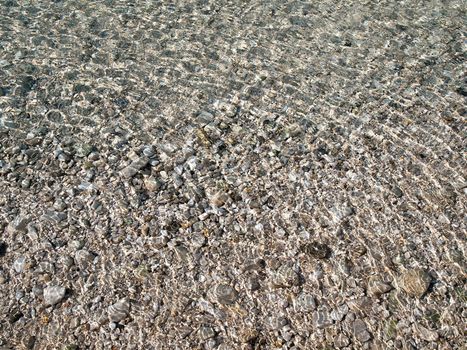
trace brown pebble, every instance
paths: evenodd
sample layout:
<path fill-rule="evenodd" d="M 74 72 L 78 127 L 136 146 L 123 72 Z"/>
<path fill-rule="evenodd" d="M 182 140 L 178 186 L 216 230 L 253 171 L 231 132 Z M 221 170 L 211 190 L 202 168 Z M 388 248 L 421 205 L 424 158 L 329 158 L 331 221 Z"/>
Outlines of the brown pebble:
<path fill-rule="evenodd" d="M 400 276 L 399 282 L 401 287 L 409 296 L 421 298 L 427 291 L 430 285 L 432 279 L 430 275 L 425 271 L 417 268 L 418 269 L 411 269 L 407 271 Z"/>

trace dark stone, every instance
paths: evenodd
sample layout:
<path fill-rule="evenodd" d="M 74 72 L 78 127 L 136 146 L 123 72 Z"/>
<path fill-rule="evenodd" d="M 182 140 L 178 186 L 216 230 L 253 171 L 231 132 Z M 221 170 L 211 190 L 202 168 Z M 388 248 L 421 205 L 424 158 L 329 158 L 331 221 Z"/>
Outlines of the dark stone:
<path fill-rule="evenodd" d="M 24 316 L 25 315 L 21 312 L 17 310 L 14 310 L 9 316 L 9 322 L 12 324 L 16 322 Z"/>
<path fill-rule="evenodd" d="M 465 97 L 466 95 L 467 97 L 467 91 L 465 87 L 463 86 L 462 86 L 458 88 L 457 87 L 456 92 L 459 94 Z"/>
<path fill-rule="evenodd" d="M 7 244 L 3 242 L 0 242 L 0 257 L 1 257 L 5 256 L 7 249 Z"/>
<path fill-rule="evenodd" d="M 116 98 L 114 101 L 116 105 L 120 107 L 120 108 L 124 108 L 128 105 L 129 101 L 125 98 Z"/>
<path fill-rule="evenodd" d="M 320 259 L 328 259 L 331 254 L 331 249 L 325 244 L 320 243 L 315 241 L 313 241 L 313 242 L 305 244 L 301 247 L 301 251 L 315 258 Z"/>
<path fill-rule="evenodd" d="M 73 93 L 77 93 L 86 92 L 90 91 L 92 89 L 88 86 L 83 84 L 75 84 L 73 88 Z"/>
<path fill-rule="evenodd" d="M 27 75 L 29 76 L 25 76 L 21 79 L 20 86 L 20 91 L 22 94 L 26 94 L 32 90 L 36 84 L 36 80 L 34 77 Z"/>
<path fill-rule="evenodd" d="M 403 196 L 403 192 L 402 191 L 399 187 L 395 186 L 392 189 L 392 191 L 397 198 L 399 198 Z"/>
<path fill-rule="evenodd" d="M 10 92 L 10 88 L 8 87 L 0 87 L 0 97 L 8 95 Z"/>
<path fill-rule="evenodd" d="M 33 349 L 36 341 L 36 337 L 35 336 L 27 335 L 23 341 L 23 345 L 24 345 L 26 349 Z"/>

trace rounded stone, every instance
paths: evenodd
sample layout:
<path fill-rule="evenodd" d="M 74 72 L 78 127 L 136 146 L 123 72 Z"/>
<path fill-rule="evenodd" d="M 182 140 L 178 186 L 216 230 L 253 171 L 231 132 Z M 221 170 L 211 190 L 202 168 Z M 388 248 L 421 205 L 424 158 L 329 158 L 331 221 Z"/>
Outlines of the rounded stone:
<path fill-rule="evenodd" d="M 44 301 L 46 305 L 54 305 L 58 303 L 64 299 L 66 293 L 66 289 L 64 287 L 58 286 L 48 286 L 43 290 Z"/>
<path fill-rule="evenodd" d="M 418 269 L 411 269 L 407 271 L 400 276 L 399 283 L 402 289 L 410 296 L 420 298 L 426 293 L 429 287 L 432 280 L 431 276 L 424 270 L 416 268 Z"/>
<path fill-rule="evenodd" d="M 217 302 L 221 304 L 227 305 L 235 303 L 238 297 L 238 292 L 232 287 L 226 284 L 220 284 L 215 286 L 213 290 L 213 294 Z"/>
<path fill-rule="evenodd" d="M 108 308 L 108 313 L 110 321 L 114 322 L 118 322 L 126 318 L 129 313 L 130 309 L 130 304 L 127 298 L 123 298 Z"/>
<path fill-rule="evenodd" d="M 300 285 L 300 278 L 297 272 L 293 270 L 290 266 L 286 265 L 282 265 L 277 271 L 273 282 L 276 287 L 281 287 L 285 288 Z"/>

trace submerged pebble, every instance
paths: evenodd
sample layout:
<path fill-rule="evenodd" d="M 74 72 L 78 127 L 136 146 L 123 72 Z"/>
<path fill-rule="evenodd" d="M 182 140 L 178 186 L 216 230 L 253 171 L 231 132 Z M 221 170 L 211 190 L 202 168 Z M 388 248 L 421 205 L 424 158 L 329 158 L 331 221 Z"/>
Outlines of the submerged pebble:
<path fill-rule="evenodd" d="M 420 298 L 426 293 L 431 283 L 432 279 L 430 275 L 425 271 L 421 269 L 410 269 L 405 272 L 401 275 L 399 279 L 399 283 L 402 289 L 410 296 Z"/>
<path fill-rule="evenodd" d="M 44 302 L 47 305 L 54 305 L 58 303 L 64 299 L 66 293 L 66 289 L 64 287 L 60 286 L 49 286 L 45 288 L 43 292 Z"/>

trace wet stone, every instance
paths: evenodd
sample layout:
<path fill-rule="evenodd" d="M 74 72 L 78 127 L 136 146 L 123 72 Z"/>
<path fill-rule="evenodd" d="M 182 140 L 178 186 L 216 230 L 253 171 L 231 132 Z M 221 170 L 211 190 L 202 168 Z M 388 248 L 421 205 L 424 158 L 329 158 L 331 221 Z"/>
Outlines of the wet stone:
<path fill-rule="evenodd" d="M 128 316 L 130 309 L 130 304 L 127 298 L 124 298 L 108 307 L 108 315 L 111 322 L 118 322 L 122 320 Z"/>
<path fill-rule="evenodd" d="M 338 334 L 334 341 L 334 345 L 338 348 L 343 348 L 349 345 L 350 344 L 350 340 L 348 337 L 341 333 L 342 334 Z"/>
<path fill-rule="evenodd" d="M 300 277 L 296 271 L 291 267 L 287 265 L 283 265 L 279 267 L 279 268 L 276 272 L 273 280 L 273 284 L 277 287 L 287 288 L 300 285 Z"/>
<path fill-rule="evenodd" d="M 7 244 L 4 242 L 0 242 L 0 257 L 2 257 L 6 255 L 7 249 Z"/>
<path fill-rule="evenodd" d="M 327 310 L 328 309 L 320 309 L 320 310 L 313 312 L 312 318 L 314 323 L 317 328 L 325 328 L 331 326 L 334 322 L 330 316 Z"/>
<path fill-rule="evenodd" d="M 331 249 L 325 244 L 320 243 L 315 241 L 313 241 L 313 242 L 302 245 L 300 249 L 304 253 L 314 258 L 319 259 L 325 259 L 330 257 L 331 253 Z"/>
<path fill-rule="evenodd" d="M 27 228 L 27 224 L 30 222 L 30 218 L 26 216 L 20 215 L 19 215 L 9 224 L 7 230 L 11 233 L 26 232 Z"/>
<path fill-rule="evenodd" d="M 66 289 L 64 287 L 58 286 L 48 286 L 43 290 L 44 301 L 46 305 L 54 305 L 58 303 L 64 299 L 66 293 Z"/>
<path fill-rule="evenodd" d="M 8 319 L 11 324 L 15 323 L 16 322 L 24 316 L 24 315 L 21 311 L 17 310 L 10 311 Z"/>
<path fill-rule="evenodd" d="M 14 261 L 13 265 L 13 269 L 18 273 L 22 273 L 26 267 L 27 259 L 26 257 L 20 257 Z"/>
<path fill-rule="evenodd" d="M 418 334 L 420 338 L 426 341 L 430 342 L 434 342 L 438 340 L 439 339 L 439 335 L 437 331 L 429 329 L 420 325 L 414 326 L 416 334 Z"/>
<path fill-rule="evenodd" d="M 368 284 L 368 291 L 370 295 L 375 297 L 379 297 L 384 294 L 387 293 L 392 290 L 392 286 L 388 283 L 382 281 L 376 276 L 372 276 L 369 281 Z"/>
<path fill-rule="evenodd" d="M 400 276 L 399 283 L 402 289 L 410 296 L 420 298 L 426 293 L 431 283 L 432 279 L 430 275 L 426 271 L 416 268 L 418 269 L 412 269 L 407 271 Z"/>
<path fill-rule="evenodd" d="M 212 291 L 214 297 L 217 302 L 224 305 L 229 305 L 235 303 L 238 297 L 238 292 L 232 287 L 226 284 L 219 284 L 214 287 Z"/>
<path fill-rule="evenodd" d="M 212 338 L 216 335 L 215 330 L 210 326 L 201 326 L 199 330 L 199 336 L 202 341 Z"/>
<path fill-rule="evenodd" d="M 206 111 L 201 111 L 197 116 L 198 120 L 202 123 L 207 124 L 213 121 L 214 120 L 214 116 L 210 113 Z"/>
<path fill-rule="evenodd" d="M 361 342 L 366 342 L 370 340 L 371 339 L 371 335 L 367 329 L 367 325 L 364 321 L 360 319 L 357 319 L 353 322 L 352 327 L 352 331 L 356 339 L 360 341 Z"/>
<path fill-rule="evenodd" d="M 316 309 L 316 303 L 315 298 L 310 294 L 306 293 L 302 293 L 295 299 L 295 303 L 294 303 L 296 311 L 308 313 Z"/>

